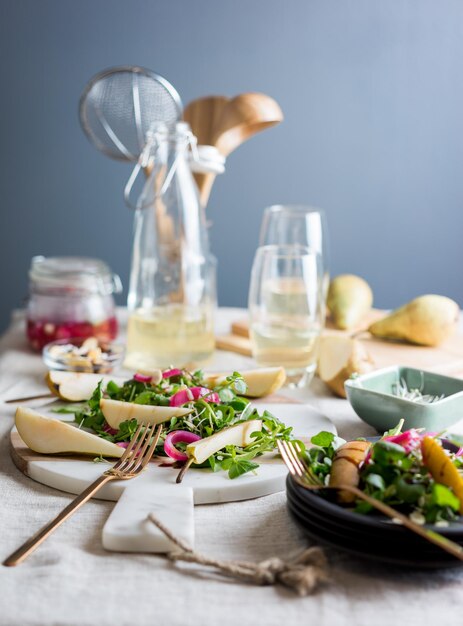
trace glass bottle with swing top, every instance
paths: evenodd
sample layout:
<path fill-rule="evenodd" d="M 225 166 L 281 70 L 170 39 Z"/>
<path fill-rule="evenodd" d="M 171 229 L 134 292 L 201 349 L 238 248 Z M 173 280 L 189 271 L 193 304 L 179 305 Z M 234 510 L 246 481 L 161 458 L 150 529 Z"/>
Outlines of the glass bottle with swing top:
<path fill-rule="evenodd" d="M 128 325 L 126 367 L 137 370 L 170 367 L 192 367 L 203 363 L 212 355 L 215 343 L 214 338 L 213 320 L 216 303 L 215 260 L 210 254 L 206 221 L 190 166 L 191 155 L 195 148 L 195 140 L 188 125 L 182 122 L 169 129 L 164 123 L 150 130 L 145 148 L 126 188 L 126 200 L 130 201 L 130 196 L 137 180 L 142 182 L 142 190 L 135 205 L 134 236 L 128 302 Z"/>

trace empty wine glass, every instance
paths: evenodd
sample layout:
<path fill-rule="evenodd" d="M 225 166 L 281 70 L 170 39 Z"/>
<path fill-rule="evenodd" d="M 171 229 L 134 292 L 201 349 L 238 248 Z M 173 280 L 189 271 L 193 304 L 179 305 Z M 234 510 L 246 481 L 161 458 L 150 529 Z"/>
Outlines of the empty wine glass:
<path fill-rule="evenodd" d="M 324 211 L 320 209 L 303 205 L 273 205 L 265 209 L 261 227 L 259 245 L 298 245 L 307 247 L 320 255 L 323 267 L 324 281 L 324 293 L 326 298 L 329 281 L 329 251 L 326 218 Z"/>
<path fill-rule="evenodd" d="M 308 385 L 314 374 L 318 355 L 319 341 L 324 322 L 323 269 L 321 256 L 307 246 L 294 245 L 269 245 L 258 248 L 253 264 L 249 296 L 250 332 L 253 355 L 260 366 L 285 366 L 289 383 L 298 386 Z"/>

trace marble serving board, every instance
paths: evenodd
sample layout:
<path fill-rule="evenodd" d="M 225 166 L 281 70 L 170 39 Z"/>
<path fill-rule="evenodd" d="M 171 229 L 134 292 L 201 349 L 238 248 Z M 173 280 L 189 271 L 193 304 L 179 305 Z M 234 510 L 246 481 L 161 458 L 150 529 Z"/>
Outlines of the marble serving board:
<path fill-rule="evenodd" d="M 261 467 L 254 473 L 249 473 L 231 481 L 225 471 L 214 472 L 206 469 L 189 469 L 182 484 L 193 489 L 194 504 L 204 504 L 244 500 L 271 494 L 285 489 L 286 467 L 276 454 L 270 454 L 257 459 Z M 74 494 L 80 493 L 110 466 L 104 462 L 96 463 L 87 457 L 79 456 L 48 456 L 33 452 L 25 445 L 16 429 L 11 430 L 11 456 L 16 466 L 26 475 L 38 482 L 56 489 Z M 286 424 L 293 427 L 295 436 L 302 439 L 307 439 L 322 430 L 336 433 L 336 428 L 329 419 L 311 406 L 305 404 L 259 403 L 259 410 L 269 410 Z M 169 486 L 174 490 L 178 485 L 174 482 L 179 470 L 166 466 L 166 458 L 152 461 L 146 470 L 136 479 L 138 483 L 151 484 L 155 486 Z M 98 498 L 114 501 L 118 500 L 128 483 L 124 481 L 113 481 L 98 491 Z M 68 417 L 51 412 L 51 404 L 40 409 L 41 413 L 57 418 Z"/>

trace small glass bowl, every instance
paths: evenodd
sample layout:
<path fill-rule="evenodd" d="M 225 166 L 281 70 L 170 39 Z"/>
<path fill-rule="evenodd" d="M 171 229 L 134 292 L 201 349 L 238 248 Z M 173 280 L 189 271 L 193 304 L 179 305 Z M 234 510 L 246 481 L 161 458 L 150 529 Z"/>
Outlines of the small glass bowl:
<path fill-rule="evenodd" d="M 122 363 L 125 355 L 125 348 L 121 344 L 99 341 L 94 337 L 85 339 L 80 338 L 60 339 L 47 344 L 43 349 L 42 355 L 44 363 L 49 369 L 65 371 L 96 373 L 110 373 Z M 95 348 L 97 356 L 101 349 L 100 358 L 95 361 L 91 358 L 95 355 Z M 88 350 L 84 344 L 93 340 L 94 346 L 88 343 L 87 344 L 91 346 Z"/>

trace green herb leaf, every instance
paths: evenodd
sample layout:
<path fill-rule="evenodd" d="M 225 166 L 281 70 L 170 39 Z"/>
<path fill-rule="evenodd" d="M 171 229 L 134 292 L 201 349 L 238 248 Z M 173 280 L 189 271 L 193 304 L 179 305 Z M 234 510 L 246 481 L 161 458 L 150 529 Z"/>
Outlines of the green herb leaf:
<path fill-rule="evenodd" d="M 119 428 L 117 433 L 114 437 L 115 441 L 131 441 L 138 427 L 137 419 L 131 419 L 133 420 L 128 420 L 120 423 Z"/>
<path fill-rule="evenodd" d="M 388 464 L 392 465 L 396 464 L 398 460 L 402 459 L 406 453 L 404 447 L 389 441 L 380 440 L 373 445 L 372 450 L 372 459 L 379 464 L 388 465 Z"/>
<path fill-rule="evenodd" d="M 322 431 L 316 435 L 311 438 L 311 444 L 324 448 L 328 448 L 334 442 L 335 436 L 332 432 Z"/>
<path fill-rule="evenodd" d="M 366 478 L 366 482 L 375 488 L 381 491 L 385 491 L 386 485 L 384 479 L 381 475 L 373 473 L 369 473 Z"/>
<path fill-rule="evenodd" d="M 417 503 L 420 498 L 424 496 L 425 492 L 425 487 L 421 484 L 415 482 L 411 482 L 403 476 L 399 476 L 395 481 L 394 484 L 396 488 L 396 494 L 397 498 L 402 501 L 410 504 Z"/>
<path fill-rule="evenodd" d="M 99 410 L 100 404 L 100 400 L 101 400 L 103 396 L 102 385 L 103 381 L 101 380 L 98 384 L 96 388 L 88 402 L 88 406 L 92 411 Z"/>
<path fill-rule="evenodd" d="M 74 414 L 78 412 L 82 412 L 86 407 L 86 403 L 77 403 L 73 404 L 68 404 L 68 405 L 53 409 L 52 410 L 53 413 L 62 414 Z"/>
<path fill-rule="evenodd" d="M 106 387 L 106 391 L 111 398 L 119 393 L 121 389 L 122 388 L 113 381 L 109 381 Z"/>
<path fill-rule="evenodd" d="M 245 460 L 234 460 L 229 469 L 228 474 L 230 479 L 236 478 L 246 473 L 255 470 L 260 466 L 258 464 L 251 461 Z"/>
<path fill-rule="evenodd" d="M 438 483 L 434 483 L 432 487 L 432 499 L 433 503 L 441 507 L 449 506 L 453 511 L 458 511 L 460 507 L 460 501 L 451 490 L 447 487 L 443 485 Z"/>
<path fill-rule="evenodd" d="M 393 428 L 387 431 L 383 434 L 383 438 L 400 434 L 402 432 L 402 428 L 404 423 L 404 419 L 401 419 L 397 425 Z"/>

